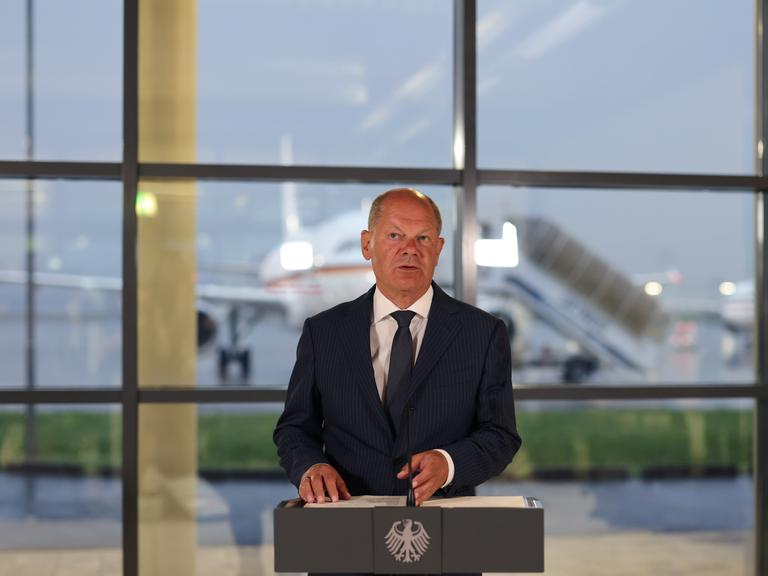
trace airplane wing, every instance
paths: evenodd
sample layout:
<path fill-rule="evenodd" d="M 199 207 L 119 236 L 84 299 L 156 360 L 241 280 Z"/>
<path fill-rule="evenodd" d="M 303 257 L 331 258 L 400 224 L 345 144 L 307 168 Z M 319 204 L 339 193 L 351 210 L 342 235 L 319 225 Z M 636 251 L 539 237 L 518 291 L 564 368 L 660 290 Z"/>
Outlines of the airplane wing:
<path fill-rule="evenodd" d="M 65 274 L 37 272 L 33 276 L 34 285 L 39 286 L 57 288 L 68 288 L 92 291 L 114 291 L 118 292 L 122 290 L 122 279 L 114 277 L 105 277 Z M 23 285 L 27 283 L 27 272 L 14 270 L 0 270 L 0 284 L 10 284 Z"/>
<path fill-rule="evenodd" d="M 211 284 L 197 284 L 196 289 L 197 297 L 214 303 L 251 305 L 278 312 L 284 312 L 287 305 L 284 294 L 274 293 L 260 287 Z M 34 285 L 41 287 L 75 289 L 90 291 L 119 292 L 122 290 L 122 279 L 114 277 L 97 276 L 36 272 L 33 277 Z M 0 284 L 8 284 L 23 285 L 27 283 L 27 275 L 26 271 L 10 270 L 0 270 Z"/>
<path fill-rule="evenodd" d="M 261 287 L 213 284 L 197 284 L 196 289 L 196 293 L 199 298 L 213 302 L 233 304 L 246 304 L 258 306 L 280 312 L 285 311 L 287 304 L 285 296 L 279 293 L 273 293 Z"/>

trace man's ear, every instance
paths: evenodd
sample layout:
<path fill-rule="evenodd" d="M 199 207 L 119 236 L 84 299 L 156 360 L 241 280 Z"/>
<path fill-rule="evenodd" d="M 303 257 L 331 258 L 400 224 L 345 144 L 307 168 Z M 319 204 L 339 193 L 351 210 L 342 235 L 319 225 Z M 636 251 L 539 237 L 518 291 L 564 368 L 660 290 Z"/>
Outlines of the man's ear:
<path fill-rule="evenodd" d="M 361 233 L 361 249 L 363 257 L 367 260 L 371 260 L 372 255 L 371 250 L 371 246 L 372 238 L 370 232 L 367 230 L 363 230 Z"/>

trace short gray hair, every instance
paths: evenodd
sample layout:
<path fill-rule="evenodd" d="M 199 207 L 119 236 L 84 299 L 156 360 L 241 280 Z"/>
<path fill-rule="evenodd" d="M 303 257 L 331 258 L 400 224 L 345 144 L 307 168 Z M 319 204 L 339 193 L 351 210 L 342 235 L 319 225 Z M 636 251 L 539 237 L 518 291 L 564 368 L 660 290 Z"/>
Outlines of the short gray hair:
<path fill-rule="evenodd" d="M 372 231 L 381 214 L 384 201 L 391 195 L 402 192 L 409 192 L 416 198 L 426 201 L 433 212 L 436 221 L 438 236 L 440 235 L 442 228 L 442 220 L 440 211 L 437 205 L 430 197 L 415 189 L 411 188 L 396 188 L 385 192 L 376 197 L 371 205 L 368 218 L 368 230 Z"/>

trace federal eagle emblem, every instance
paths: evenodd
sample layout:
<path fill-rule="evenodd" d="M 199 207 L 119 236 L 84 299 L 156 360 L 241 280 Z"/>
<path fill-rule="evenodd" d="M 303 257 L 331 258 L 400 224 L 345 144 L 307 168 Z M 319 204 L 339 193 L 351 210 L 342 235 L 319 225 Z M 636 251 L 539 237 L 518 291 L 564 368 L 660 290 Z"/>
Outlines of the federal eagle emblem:
<path fill-rule="evenodd" d="M 403 519 L 394 523 L 385 537 L 386 546 L 388 550 L 398 562 L 410 563 L 419 561 L 429 546 L 430 537 L 421 522 L 410 519 Z"/>

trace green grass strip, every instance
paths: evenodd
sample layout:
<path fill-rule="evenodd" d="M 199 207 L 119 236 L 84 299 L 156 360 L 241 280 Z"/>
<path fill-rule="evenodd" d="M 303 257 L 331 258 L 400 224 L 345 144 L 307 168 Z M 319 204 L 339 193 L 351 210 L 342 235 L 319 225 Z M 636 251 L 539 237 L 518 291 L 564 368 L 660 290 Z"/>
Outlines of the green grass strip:
<path fill-rule="evenodd" d="M 566 469 L 578 472 L 599 468 L 622 469 L 635 476 L 650 467 L 668 466 L 695 469 L 710 466 L 732 466 L 743 472 L 750 470 L 752 454 L 752 411 L 725 409 L 706 410 L 644 409 L 579 409 L 518 412 L 518 427 L 523 439 L 523 447 L 505 474 L 517 478 L 528 478 L 535 470 Z M 121 440 L 121 422 L 118 414 L 89 411 L 54 411 L 37 413 L 38 462 L 79 466 L 88 471 L 120 466 Z M 204 412 L 198 415 L 198 462 L 201 469 L 239 471 L 278 469 L 276 451 L 271 438 L 278 414 L 238 411 L 217 413 Z M 0 468 L 24 462 L 24 414 L 20 412 L 0 412 Z"/>

